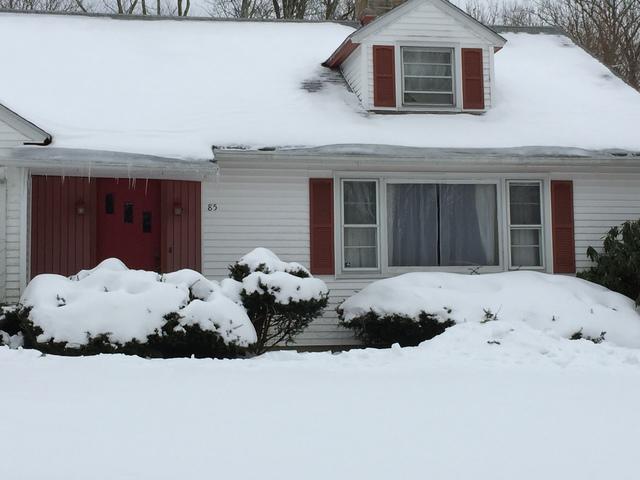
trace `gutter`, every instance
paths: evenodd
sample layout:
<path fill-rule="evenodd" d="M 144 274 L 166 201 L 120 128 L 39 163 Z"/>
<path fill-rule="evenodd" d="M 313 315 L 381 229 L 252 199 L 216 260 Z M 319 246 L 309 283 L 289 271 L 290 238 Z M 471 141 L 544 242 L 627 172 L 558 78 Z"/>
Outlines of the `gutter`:
<path fill-rule="evenodd" d="M 280 162 L 286 164 L 299 162 L 326 164 L 337 164 L 333 168 L 347 167 L 365 169 L 369 166 L 399 167 L 406 166 L 413 168 L 427 166 L 444 170 L 464 167 L 470 169 L 492 167 L 510 167 L 547 169 L 551 168 L 562 169 L 584 167 L 602 167 L 616 169 L 626 168 L 640 171 L 640 152 L 620 150 L 592 150 L 558 147 L 533 147 L 490 149 L 457 149 L 398 147 L 383 145 L 334 145 L 325 147 L 294 149 L 247 150 L 235 149 L 214 149 L 216 160 L 235 162 L 247 160 Z"/>

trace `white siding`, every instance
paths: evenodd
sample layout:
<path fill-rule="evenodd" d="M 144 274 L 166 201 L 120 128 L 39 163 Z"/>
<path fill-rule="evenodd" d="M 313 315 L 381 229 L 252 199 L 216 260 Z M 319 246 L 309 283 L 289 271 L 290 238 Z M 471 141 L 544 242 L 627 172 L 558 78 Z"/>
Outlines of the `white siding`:
<path fill-rule="evenodd" d="M 26 283 L 27 249 L 27 183 L 28 175 L 26 169 L 11 167 L 6 167 L 6 201 L 3 206 L 6 215 L 5 226 L 5 300 L 11 302 L 17 301 Z"/>
<path fill-rule="evenodd" d="M 367 82 L 367 89 L 362 100 L 366 108 L 373 109 L 373 70 L 372 45 L 377 44 L 401 45 L 406 44 L 419 44 L 456 47 L 456 56 L 460 56 L 460 48 L 483 48 L 483 56 L 485 103 L 485 109 L 489 109 L 492 103 L 491 88 L 492 83 L 493 47 L 466 25 L 456 19 L 430 2 L 424 2 L 423 4 L 402 16 L 382 30 L 374 34 L 360 47 L 366 57 L 365 61 Z M 459 80 L 461 60 L 457 57 L 457 75 Z M 458 97 L 461 96 L 460 82 L 458 82 Z M 396 55 L 396 64 L 400 62 L 399 55 Z"/>
<path fill-rule="evenodd" d="M 296 261 L 309 267 L 309 207 L 308 178 L 331 176 L 330 172 L 313 172 L 303 169 L 276 170 L 238 169 L 223 166 L 219 177 L 212 181 L 203 183 L 203 272 L 205 276 L 218 280 L 228 276 L 227 267 L 253 248 L 260 246 L 269 248 L 285 261 Z M 315 321 L 299 338 L 299 344 L 307 346 L 322 345 L 348 345 L 356 343 L 350 332 L 338 327 L 335 307 L 341 298 L 353 294 L 353 285 L 336 282 L 330 277 L 322 277 L 332 290 L 331 303 L 324 317 Z M 209 203 L 216 204 L 219 209 L 211 212 L 207 209 Z"/>
<path fill-rule="evenodd" d="M 283 259 L 309 265 L 308 177 L 333 177 L 333 170 L 301 166 L 264 168 L 258 163 L 236 162 L 221 162 L 221 175 L 214 180 L 203 184 L 203 273 L 210 278 L 221 279 L 228 275 L 227 267 L 245 253 L 258 246 L 270 248 Z M 626 220 L 640 218 L 640 174 L 617 176 L 606 174 L 559 174 L 539 172 L 541 178 L 574 179 L 574 196 L 576 251 L 578 268 L 589 266 L 584 252 L 588 246 L 600 246 L 602 237 L 610 227 Z M 352 345 L 357 343 L 350 332 L 339 327 L 335 309 L 344 299 L 360 290 L 373 280 L 369 278 L 350 279 L 321 276 L 331 290 L 330 303 L 323 317 L 315 321 L 297 340 L 297 345 L 306 347 Z M 218 211 L 208 212 L 208 203 L 217 204 Z M 497 178 L 508 178 L 512 175 L 496 174 Z"/>
<path fill-rule="evenodd" d="M 362 66 L 363 66 L 362 59 L 362 53 L 363 47 L 359 46 L 344 62 L 341 67 L 341 71 L 349 86 L 362 102 L 363 101 L 362 94 L 362 89 L 363 83 L 362 78 L 364 74 Z"/>
<path fill-rule="evenodd" d="M 612 226 L 618 225 L 627 220 L 640 220 L 640 175 L 613 176 L 603 174 L 599 175 L 575 177 L 574 182 L 574 214 L 577 269 L 583 269 L 591 265 L 585 254 L 587 247 L 592 246 L 598 248 L 602 246 L 602 238 Z"/>
<path fill-rule="evenodd" d="M 0 121 L 0 148 L 5 147 L 9 147 L 18 146 L 29 140 L 26 136 L 17 131 L 1 120 Z"/>

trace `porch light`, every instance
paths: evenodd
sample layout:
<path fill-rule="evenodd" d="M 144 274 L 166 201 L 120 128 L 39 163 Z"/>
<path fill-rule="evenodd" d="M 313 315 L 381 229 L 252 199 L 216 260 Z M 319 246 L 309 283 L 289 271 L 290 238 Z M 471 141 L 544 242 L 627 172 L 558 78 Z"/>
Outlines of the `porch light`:
<path fill-rule="evenodd" d="M 79 215 L 84 215 L 86 210 L 84 201 L 80 201 L 76 203 L 76 214 Z"/>
<path fill-rule="evenodd" d="M 174 207 L 174 215 L 177 216 L 181 216 L 183 212 L 183 209 L 181 205 L 179 204 L 175 204 Z"/>

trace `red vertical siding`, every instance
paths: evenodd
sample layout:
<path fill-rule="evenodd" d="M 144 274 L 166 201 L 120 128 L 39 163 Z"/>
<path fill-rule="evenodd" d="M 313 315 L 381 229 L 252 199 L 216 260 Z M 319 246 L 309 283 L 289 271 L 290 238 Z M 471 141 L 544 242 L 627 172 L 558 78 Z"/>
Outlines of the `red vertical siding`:
<path fill-rule="evenodd" d="M 93 267 L 95 262 L 95 204 L 96 198 L 95 183 L 85 178 L 32 176 L 31 203 L 31 276 L 43 273 L 55 273 L 68 276 L 78 272 L 79 270 Z M 84 205 L 84 214 L 78 214 L 77 209 L 80 204 Z"/>
<path fill-rule="evenodd" d="M 310 269 L 313 274 L 325 274 L 330 275 L 334 274 L 334 235 L 333 206 L 333 179 L 327 178 L 310 178 L 309 183 L 310 219 Z"/>
<path fill-rule="evenodd" d="M 184 268 L 188 268 L 199 271 L 201 270 L 201 182 L 165 180 L 161 182 L 161 268 L 163 272 L 178 270 Z M 176 216 L 175 207 L 182 207 L 182 213 Z"/>
<path fill-rule="evenodd" d="M 551 182 L 552 229 L 553 253 L 553 267 L 554 273 L 576 273 L 575 255 L 574 217 L 572 181 L 561 181 L 557 180 Z"/>
<path fill-rule="evenodd" d="M 484 109 L 484 83 L 483 60 L 483 49 L 462 48 L 462 72 L 463 94 L 463 109 Z"/>
<path fill-rule="evenodd" d="M 379 107 L 396 107 L 395 66 L 395 47 L 391 46 L 373 45 L 373 64 L 374 86 L 374 106 Z"/>

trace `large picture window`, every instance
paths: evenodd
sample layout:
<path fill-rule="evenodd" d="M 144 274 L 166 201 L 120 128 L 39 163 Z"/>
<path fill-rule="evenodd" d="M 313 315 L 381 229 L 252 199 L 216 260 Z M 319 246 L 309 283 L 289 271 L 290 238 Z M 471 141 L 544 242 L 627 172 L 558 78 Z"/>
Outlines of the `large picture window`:
<path fill-rule="evenodd" d="M 399 183 L 387 185 L 387 215 L 388 263 L 390 267 L 441 266 L 491 266 L 499 264 L 497 207 L 497 189 L 495 184 L 439 184 Z"/>
<path fill-rule="evenodd" d="M 402 70 L 403 104 L 410 106 L 453 106 L 455 102 L 454 97 L 454 88 L 453 49 L 445 48 L 402 47 Z"/>
<path fill-rule="evenodd" d="M 510 181 L 508 185 L 509 209 L 510 265 L 515 268 L 524 267 L 543 267 L 543 254 L 542 241 L 543 223 L 541 189 L 541 182 L 530 182 Z"/>

